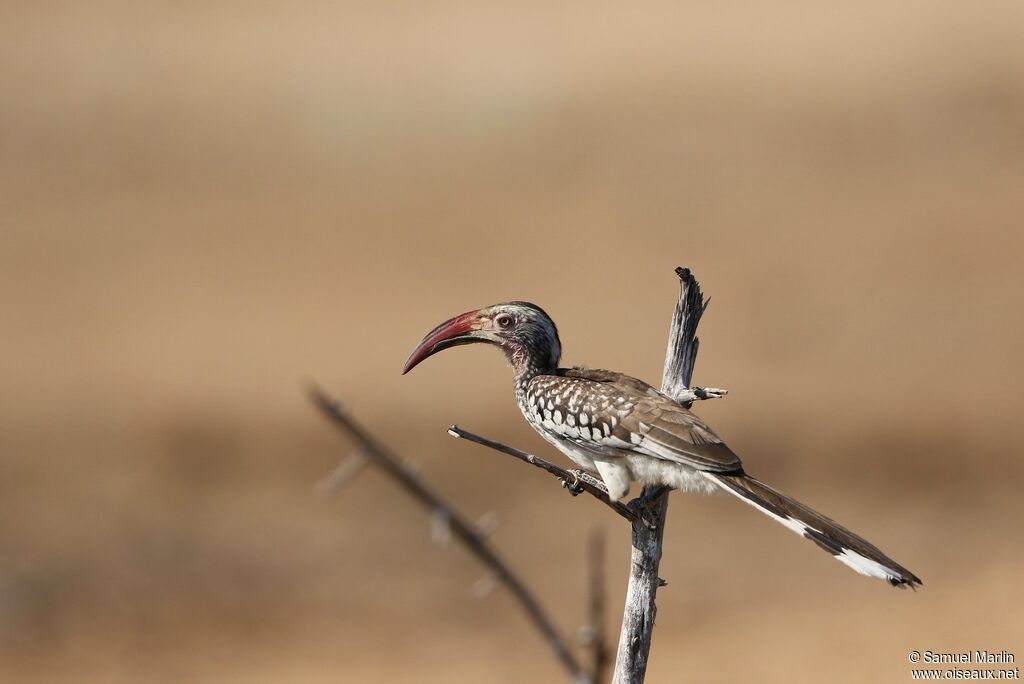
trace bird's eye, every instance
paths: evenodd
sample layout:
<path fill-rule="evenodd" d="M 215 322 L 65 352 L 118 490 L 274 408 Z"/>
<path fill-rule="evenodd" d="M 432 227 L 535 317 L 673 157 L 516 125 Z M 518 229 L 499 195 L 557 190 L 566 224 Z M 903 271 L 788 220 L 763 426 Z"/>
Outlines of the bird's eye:
<path fill-rule="evenodd" d="M 506 313 L 502 313 L 495 317 L 494 321 L 497 327 L 501 329 L 506 329 L 512 326 L 514 319 L 512 315 Z"/>

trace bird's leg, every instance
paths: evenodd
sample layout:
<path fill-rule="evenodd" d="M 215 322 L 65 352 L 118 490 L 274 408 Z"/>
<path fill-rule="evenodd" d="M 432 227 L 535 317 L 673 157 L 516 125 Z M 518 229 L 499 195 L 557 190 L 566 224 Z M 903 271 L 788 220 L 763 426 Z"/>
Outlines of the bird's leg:
<path fill-rule="evenodd" d="M 646 487 L 642 490 L 640 495 L 628 503 L 628 506 L 632 508 L 648 508 L 671 490 L 671 488 L 663 485 Z"/>
<path fill-rule="evenodd" d="M 657 529 L 657 522 L 656 517 L 653 513 L 650 508 L 643 504 L 635 505 L 640 500 L 638 498 L 626 504 L 628 508 L 635 512 L 639 521 L 648 529 L 653 530 Z"/>

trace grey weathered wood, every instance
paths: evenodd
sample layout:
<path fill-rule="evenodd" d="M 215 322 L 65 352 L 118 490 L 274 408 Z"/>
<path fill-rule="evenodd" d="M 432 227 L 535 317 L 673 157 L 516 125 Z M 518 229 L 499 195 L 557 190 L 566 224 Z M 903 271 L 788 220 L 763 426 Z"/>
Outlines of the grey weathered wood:
<path fill-rule="evenodd" d="M 658 574 L 662 552 L 663 536 L 668 504 L 667 487 L 645 487 L 638 502 L 647 509 L 640 522 L 632 522 L 632 549 L 628 587 L 613 679 L 614 684 L 638 684 L 644 681 L 657 610 L 655 601 L 657 590 L 663 583 Z M 693 402 L 689 388 L 699 344 L 695 331 L 707 304 L 703 298 L 699 285 L 688 269 L 677 267 L 676 272 L 681 282 L 680 294 L 672 319 L 661 388 L 664 393 L 683 403 Z"/>
<path fill-rule="evenodd" d="M 704 299 L 699 284 L 688 268 L 678 267 L 675 271 L 680 280 L 680 293 L 673 315 L 671 323 L 662 380 L 661 391 L 682 403 L 692 403 L 690 385 L 699 347 L 699 339 L 695 336 L 699 322 L 710 301 Z M 723 394 L 725 390 L 716 390 Z"/>

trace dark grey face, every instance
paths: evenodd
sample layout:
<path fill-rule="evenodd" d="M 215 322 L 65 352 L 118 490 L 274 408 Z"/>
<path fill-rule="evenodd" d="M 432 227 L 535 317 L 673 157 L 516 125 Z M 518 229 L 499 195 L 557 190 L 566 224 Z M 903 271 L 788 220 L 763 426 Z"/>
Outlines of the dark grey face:
<path fill-rule="evenodd" d="M 557 367 L 561 352 L 561 347 L 556 326 L 550 317 L 539 307 L 531 303 L 517 301 L 493 305 L 481 310 L 485 318 L 490 320 L 492 333 L 503 341 L 501 345 L 505 350 L 510 362 L 518 370 L 524 366 L 531 364 L 542 370 L 552 370 Z"/>

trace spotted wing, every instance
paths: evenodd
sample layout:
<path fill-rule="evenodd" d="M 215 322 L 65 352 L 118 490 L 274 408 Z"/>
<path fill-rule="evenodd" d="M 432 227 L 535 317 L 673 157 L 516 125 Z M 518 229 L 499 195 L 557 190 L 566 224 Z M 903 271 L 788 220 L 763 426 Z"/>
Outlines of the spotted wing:
<path fill-rule="evenodd" d="M 699 470 L 715 472 L 735 472 L 741 470 L 741 461 L 699 417 L 647 384 L 635 378 L 610 371 L 573 368 L 559 371 L 559 375 L 539 376 L 531 381 L 527 389 L 527 398 L 544 428 L 594 452 L 631 451 L 687 465 Z"/>

